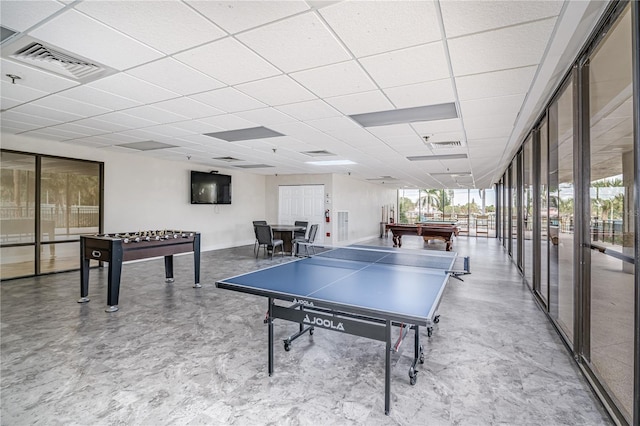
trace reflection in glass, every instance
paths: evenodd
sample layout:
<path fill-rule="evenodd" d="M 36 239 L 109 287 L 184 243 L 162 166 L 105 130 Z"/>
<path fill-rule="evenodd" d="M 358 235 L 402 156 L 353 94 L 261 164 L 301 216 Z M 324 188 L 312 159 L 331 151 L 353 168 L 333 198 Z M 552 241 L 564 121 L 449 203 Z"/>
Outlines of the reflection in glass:
<path fill-rule="evenodd" d="M 546 117 L 541 123 L 539 131 L 540 155 L 540 181 L 539 190 L 540 234 L 540 270 L 538 291 L 540 296 L 545 303 L 548 303 L 548 274 L 549 226 L 549 205 L 548 201 L 549 191 L 548 168 L 548 121 Z"/>
<path fill-rule="evenodd" d="M 5 246 L 11 244 L 35 244 L 35 156 L 2 151 L 0 155 L 0 174 L 1 178 L 0 205 L 0 245 Z M 8 247 L 2 249 L 2 279 L 33 275 L 35 271 L 35 257 L 33 245 L 29 247 Z"/>
<path fill-rule="evenodd" d="M 553 154 L 550 158 L 550 197 L 552 207 L 556 208 L 557 214 L 552 214 L 549 229 L 551 240 L 549 260 L 550 264 L 550 274 L 549 279 L 551 295 L 551 314 L 571 343 L 573 342 L 574 314 L 574 252 L 573 248 L 574 236 L 574 181 L 573 166 L 574 162 L 573 149 L 573 96 L 572 81 L 570 80 L 556 102 L 550 106 L 550 150 Z"/>
<path fill-rule="evenodd" d="M 633 391 L 634 291 L 634 233 L 634 176 L 637 165 L 634 164 L 633 149 L 631 38 L 631 18 L 628 5 L 625 13 L 609 32 L 591 58 L 589 67 L 590 115 L 590 158 L 591 182 L 590 195 L 591 233 L 590 244 L 591 284 L 590 354 L 592 367 L 626 417 L 631 421 Z"/>
<path fill-rule="evenodd" d="M 522 205 L 523 227 L 523 251 L 524 275 L 529 285 L 533 286 L 533 278 L 534 274 L 533 267 L 533 178 L 533 163 L 532 138 L 530 135 L 525 142 L 523 150 L 523 186 Z"/>
<path fill-rule="evenodd" d="M 42 225 L 42 242 L 48 242 L 58 240 L 77 239 L 79 234 L 97 233 L 99 228 L 100 187 L 99 182 L 99 164 L 74 160 L 44 157 L 42 161 L 41 215 Z"/>

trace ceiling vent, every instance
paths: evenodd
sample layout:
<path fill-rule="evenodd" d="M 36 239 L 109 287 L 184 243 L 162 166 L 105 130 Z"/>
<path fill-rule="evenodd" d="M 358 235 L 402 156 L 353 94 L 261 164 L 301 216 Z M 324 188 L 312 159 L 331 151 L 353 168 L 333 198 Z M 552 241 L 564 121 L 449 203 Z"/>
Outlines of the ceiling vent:
<path fill-rule="evenodd" d="M 459 148 L 463 146 L 462 142 L 458 140 L 459 141 L 451 141 L 431 142 L 427 142 L 429 137 L 425 137 L 425 142 L 431 149 L 436 150 L 448 149 Z"/>
<path fill-rule="evenodd" d="M 13 60 L 29 66 L 45 70 L 70 79 L 85 83 L 116 73 L 117 71 L 88 59 L 72 55 L 62 49 L 42 42 L 33 37 L 20 37 L 14 41 L 9 42 L 7 46 L 3 46 L 2 53 L 2 58 Z"/>

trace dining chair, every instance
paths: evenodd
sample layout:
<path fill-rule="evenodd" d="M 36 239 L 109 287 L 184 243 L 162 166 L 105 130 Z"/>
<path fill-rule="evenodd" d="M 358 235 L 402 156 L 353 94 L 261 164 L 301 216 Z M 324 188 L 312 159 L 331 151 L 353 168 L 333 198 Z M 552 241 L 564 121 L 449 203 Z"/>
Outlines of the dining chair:
<path fill-rule="evenodd" d="M 270 250 L 271 254 L 271 259 L 273 259 L 273 255 L 275 251 L 275 248 L 279 246 L 281 250 L 281 255 L 284 256 L 284 243 L 282 239 L 274 239 L 273 235 L 273 231 L 270 225 L 259 224 L 255 226 L 256 228 L 256 234 L 259 246 L 264 246 L 265 252 L 265 256 Z M 256 257 L 258 256 L 259 250 L 258 248 L 258 253 L 256 253 Z"/>
<path fill-rule="evenodd" d="M 293 226 L 300 227 L 304 227 L 304 230 L 294 231 L 293 238 L 306 238 L 308 223 L 307 221 L 295 221 Z"/>
<path fill-rule="evenodd" d="M 309 257 L 309 248 L 310 246 L 315 256 L 315 249 L 313 245 L 316 237 L 318 228 L 318 224 L 314 224 L 310 226 L 309 234 L 309 238 L 295 238 L 293 241 L 293 245 L 292 254 L 298 255 L 299 243 L 303 243 L 305 250 L 305 256 Z"/>
<path fill-rule="evenodd" d="M 260 246 L 258 242 L 257 232 L 256 227 L 256 225 L 267 225 L 267 221 L 263 221 L 259 220 L 257 221 L 253 221 L 253 225 L 255 237 L 256 239 L 254 245 L 254 253 L 256 253 L 256 249 L 259 251 Z"/>

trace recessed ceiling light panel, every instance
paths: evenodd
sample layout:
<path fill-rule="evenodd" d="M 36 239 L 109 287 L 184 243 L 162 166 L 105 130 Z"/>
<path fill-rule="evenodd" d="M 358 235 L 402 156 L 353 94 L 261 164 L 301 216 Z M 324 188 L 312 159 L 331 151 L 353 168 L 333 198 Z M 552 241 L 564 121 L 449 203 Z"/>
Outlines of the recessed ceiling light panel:
<path fill-rule="evenodd" d="M 226 131 L 207 133 L 203 135 L 231 142 L 258 139 L 263 139 L 284 136 L 284 135 L 280 133 L 262 126 L 259 127 L 249 128 Z"/>
<path fill-rule="evenodd" d="M 457 110 L 454 103 L 440 104 L 416 107 L 351 115 L 352 119 L 364 127 L 370 127 L 405 123 L 431 121 L 458 118 Z"/>
<path fill-rule="evenodd" d="M 416 156 L 412 156 L 406 157 L 410 161 L 417 161 L 440 160 L 444 160 L 463 159 L 467 158 L 467 154 L 446 154 L 442 155 L 430 155 Z"/>
<path fill-rule="evenodd" d="M 161 149 L 172 148 L 177 146 L 154 141 L 143 141 L 141 142 L 137 142 L 121 144 L 117 145 L 118 146 L 127 148 L 134 149 L 141 151 L 147 151 Z"/>
<path fill-rule="evenodd" d="M 350 160 L 327 160 L 325 161 L 313 161 L 305 162 L 306 164 L 322 166 L 328 166 L 347 165 L 351 165 L 356 164 L 356 163 Z"/>

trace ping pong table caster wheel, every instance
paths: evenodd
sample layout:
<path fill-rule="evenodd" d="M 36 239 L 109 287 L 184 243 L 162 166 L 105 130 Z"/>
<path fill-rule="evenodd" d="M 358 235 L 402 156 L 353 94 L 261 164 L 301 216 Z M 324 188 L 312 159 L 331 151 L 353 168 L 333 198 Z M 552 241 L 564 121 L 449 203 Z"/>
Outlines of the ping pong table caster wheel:
<path fill-rule="evenodd" d="M 436 315 L 434 318 L 434 323 L 439 323 L 440 319 L 440 315 Z"/>
<path fill-rule="evenodd" d="M 288 352 L 291 348 L 291 344 L 290 343 L 285 341 L 284 344 L 284 350 Z"/>
<path fill-rule="evenodd" d="M 427 333 L 428 337 L 431 337 L 433 333 L 433 327 L 427 327 Z"/>
<path fill-rule="evenodd" d="M 309 330 L 309 335 L 313 335 L 314 333 L 314 329 L 312 326 Z"/>
<path fill-rule="evenodd" d="M 420 351 L 419 362 L 422 364 L 424 364 L 425 360 L 425 357 L 422 346 L 420 347 Z"/>
<path fill-rule="evenodd" d="M 415 385 L 417 381 L 417 373 L 419 372 L 412 367 L 409 371 L 410 385 Z"/>

